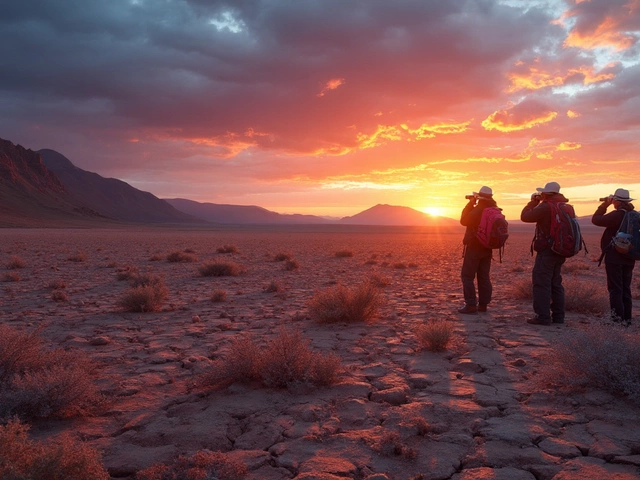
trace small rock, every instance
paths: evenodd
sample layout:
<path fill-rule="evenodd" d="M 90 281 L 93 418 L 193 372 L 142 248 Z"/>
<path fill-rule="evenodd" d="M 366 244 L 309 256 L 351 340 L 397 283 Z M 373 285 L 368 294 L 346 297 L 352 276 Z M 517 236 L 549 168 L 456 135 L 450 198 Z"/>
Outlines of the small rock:
<path fill-rule="evenodd" d="M 94 337 L 89 340 L 89 344 L 93 346 L 98 346 L 107 345 L 112 342 L 111 341 L 108 337 L 104 336 L 96 336 L 98 337 Z"/>
<path fill-rule="evenodd" d="M 524 359 L 521 358 L 514 360 L 512 363 L 513 366 L 518 367 L 522 367 L 527 365 L 527 363 Z"/>
<path fill-rule="evenodd" d="M 192 318 L 192 323 L 197 323 L 201 322 L 201 320 L 199 316 L 200 315 L 193 315 Z"/>

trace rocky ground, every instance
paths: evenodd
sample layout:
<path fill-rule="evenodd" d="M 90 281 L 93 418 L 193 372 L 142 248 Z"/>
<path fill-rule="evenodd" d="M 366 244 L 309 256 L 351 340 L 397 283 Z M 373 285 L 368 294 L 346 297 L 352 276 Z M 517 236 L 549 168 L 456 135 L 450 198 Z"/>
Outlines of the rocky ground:
<path fill-rule="evenodd" d="M 323 228 L 208 230 L 119 229 L 115 230 L 0 230 L 0 260 L 4 266 L 16 256 L 24 261 L 24 268 L 6 271 L 0 299 L 0 321 L 22 330 L 44 325 L 42 336 L 53 346 L 79 350 L 101 362 L 95 379 L 112 400 L 109 410 L 98 416 L 36 422 L 30 432 L 41 440 L 69 430 L 102 452 L 104 464 L 113 478 L 132 478 L 140 469 L 203 449 L 223 451 L 248 465 L 248 479 L 453 479 L 544 480 L 640 478 L 640 406 L 595 389 L 566 395 L 542 387 L 537 380 L 542 360 L 554 342 L 598 318 L 588 314 L 569 312 L 565 325 L 546 327 L 525 324 L 532 314 L 530 302 L 514 297 L 514 287 L 529 278 L 533 261 L 528 252 L 532 229 L 512 232 L 503 263 L 493 262 L 494 300 L 486 314 L 457 315 L 462 302 L 460 279 L 462 231 L 442 232 L 417 229 Z M 247 332 L 266 342 L 284 328 L 300 330 L 316 351 L 339 355 L 342 367 L 338 383 L 330 387 L 277 390 L 244 383 L 212 391 L 189 388 L 196 376 L 224 354 L 232 339 Z M 318 290 L 337 284 L 354 285 L 373 275 L 389 280 L 383 291 L 386 302 L 378 319 L 371 323 L 322 325 L 309 319 L 307 303 Z M 117 306 L 128 284 L 116 275 L 127 267 L 164 276 L 170 296 L 160 313 L 128 313 Z M 586 234 L 592 253 L 568 260 L 564 275 L 605 290 L 604 268 L 595 263 L 599 230 Z M 420 348 L 414 329 L 430 319 L 448 319 L 455 327 L 454 343 L 444 352 L 436 353 Z M 231 260 L 247 267 L 244 275 L 232 277 L 201 277 L 197 266 L 210 259 Z M 187 250 L 198 259 L 192 263 L 166 262 L 167 253 Z M 300 267 L 289 272 L 274 256 L 289 252 Z M 51 282 L 62 281 L 66 298 L 52 300 Z M 239 251 L 230 255 L 215 252 L 222 245 L 235 245 Z M 226 302 L 211 302 L 215 290 L 227 291 Z M 352 251 L 353 256 L 335 257 L 337 251 Z M 271 283 L 279 285 L 280 292 L 268 292 Z"/>

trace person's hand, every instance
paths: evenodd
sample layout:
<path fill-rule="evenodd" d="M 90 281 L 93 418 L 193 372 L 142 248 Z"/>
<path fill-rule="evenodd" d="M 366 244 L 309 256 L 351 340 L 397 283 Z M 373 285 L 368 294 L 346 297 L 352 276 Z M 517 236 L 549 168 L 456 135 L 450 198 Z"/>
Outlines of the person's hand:
<path fill-rule="evenodd" d="M 540 203 L 542 195 L 538 193 L 533 193 L 531 196 L 531 202 Z"/>
<path fill-rule="evenodd" d="M 601 205 L 607 208 L 613 203 L 613 199 L 610 195 L 608 198 L 607 196 Z"/>

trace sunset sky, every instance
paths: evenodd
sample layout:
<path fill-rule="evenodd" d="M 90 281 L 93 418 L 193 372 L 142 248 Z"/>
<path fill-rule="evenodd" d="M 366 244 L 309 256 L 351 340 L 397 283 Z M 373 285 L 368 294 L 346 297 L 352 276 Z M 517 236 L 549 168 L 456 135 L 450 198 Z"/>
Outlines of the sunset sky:
<path fill-rule="evenodd" d="M 623 186 L 640 198 L 640 0 L 357 0 L 64 0 L 3 1 L 0 7 L 0 137 L 34 150 L 51 147 L 82 168 L 122 180 L 162 198 L 181 197 L 203 202 L 257 205 L 279 212 L 339 216 L 352 215 L 381 202 L 458 218 L 465 195 L 488 184 L 508 218 L 516 218 L 532 192 L 548 181 L 557 181 L 580 215 L 592 214 L 599 198 Z"/>

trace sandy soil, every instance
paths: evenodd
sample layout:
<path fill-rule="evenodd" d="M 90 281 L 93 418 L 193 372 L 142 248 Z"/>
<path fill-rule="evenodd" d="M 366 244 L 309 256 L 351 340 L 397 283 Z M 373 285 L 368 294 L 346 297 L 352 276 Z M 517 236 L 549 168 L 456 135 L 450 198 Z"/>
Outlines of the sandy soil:
<path fill-rule="evenodd" d="M 26 265 L 0 286 L 0 321 L 20 329 L 45 324 L 42 335 L 52 346 L 79 349 L 100 362 L 96 382 L 115 400 L 110 410 L 97 417 L 36 422 L 31 431 L 39 439 L 70 430 L 102 452 L 104 462 L 113 478 L 132 478 L 137 470 L 203 449 L 227 451 L 248 465 L 250 479 L 481 479 L 640 479 L 640 407 L 595 390 L 568 396 L 540 390 L 533 380 L 550 342 L 592 317 L 569 312 L 564 326 L 540 327 L 524 323 L 532 314 L 530 302 L 513 298 L 513 283 L 529 278 L 533 260 L 529 254 L 531 227 L 512 232 L 503 263 L 493 262 L 494 299 L 487 314 L 461 316 L 455 312 L 462 303 L 460 279 L 462 229 L 447 232 L 419 229 L 352 228 L 318 228 L 210 230 L 132 229 L 96 230 L 0 229 L 0 266 L 18 255 Z M 239 384 L 215 392 L 189 391 L 186 386 L 243 331 L 268 340 L 283 327 L 300 329 L 317 351 L 339 354 L 343 368 L 337 385 L 311 390 L 274 390 Z M 376 272 L 391 281 L 384 291 L 386 302 L 379 319 L 369 324 L 318 325 L 309 319 L 306 303 L 316 291 L 339 282 L 352 286 Z M 121 311 L 116 305 L 128 285 L 115 276 L 125 265 L 164 276 L 170 294 L 162 312 L 140 314 Z M 415 327 L 434 317 L 447 319 L 455 323 L 456 343 L 444 353 L 421 350 L 414 334 Z M 599 230 L 585 232 L 591 254 L 568 260 L 573 275 L 605 287 L 604 267 L 597 268 Z M 214 258 L 232 260 L 247 267 L 245 276 L 211 278 L 198 276 L 198 265 Z M 199 259 L 194 263 L 171 263 L 156 259 L 189 248 Z M 54 302 L 49 284 L 56 279 L 65 282 L 68 301 Z M 298 270 L 288 271 L 273 256 L 288 251 L 299 263 Z M 417 453 L 413 459 L 384 444 L 395 433 L 401 444 Z M 238 246 L 237 254 L 216 254 L 216 248 L 228 244 Z M 226 302 L 211 302 L 214 290 L 226 290 Z M 279 293 L 264 292 L 273 280 L 285 289 Z M 354 257 L 335 258 L 338 250 L 351 250 Z M 82 253 L 85 261 L 69 260 Z"/>

